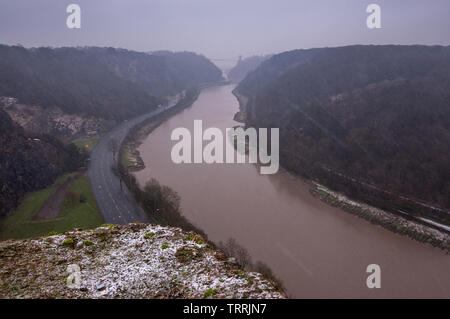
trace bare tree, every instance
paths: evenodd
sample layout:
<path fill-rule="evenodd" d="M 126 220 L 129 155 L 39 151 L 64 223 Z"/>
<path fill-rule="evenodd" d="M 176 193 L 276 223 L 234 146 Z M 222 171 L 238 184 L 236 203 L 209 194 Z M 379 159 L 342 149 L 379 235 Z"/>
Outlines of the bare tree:
<path fill-rule="evenodd" d="M 229 257 L 233 257 L 235 258 L 237 263 L 243 268 L 251 268 L 252 264 L 251 258 L 250 255 L 246 249 L 237 242 L 235 238 L 233 238 L 228 239 L 224 245 L 222 242 L 219 243 L 219 247 L 225 255 L 225 256 Z"/>

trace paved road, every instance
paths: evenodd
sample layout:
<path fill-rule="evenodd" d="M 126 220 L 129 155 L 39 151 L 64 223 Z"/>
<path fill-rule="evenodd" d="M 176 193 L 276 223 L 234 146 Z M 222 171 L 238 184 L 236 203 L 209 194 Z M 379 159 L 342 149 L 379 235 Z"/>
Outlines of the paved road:
<path fill-rule="evenodd" d="M 88 173 L 98 205 L 106 223 L 121 224 L 126 224 L 132 222 L 149 222 L 149 218 L 136 202 L 124 184 L 122 183 L 123 190 L 120 189 L 120 184 L 119 179 L 112 171 L 112 167 L 114 163 L 113 154 L 109 144 L 111 139 L 115 139 L 120 146 L 130 129 L 137 124 L 162 112 L 176 105 L 179 99 L 178 95 L 165 106 L 160 107 L 156 110 L 120 124 L 102 138 L 92 152 L 90 162 Z M 118 156 L 116 154 L 116 161 Z"/>

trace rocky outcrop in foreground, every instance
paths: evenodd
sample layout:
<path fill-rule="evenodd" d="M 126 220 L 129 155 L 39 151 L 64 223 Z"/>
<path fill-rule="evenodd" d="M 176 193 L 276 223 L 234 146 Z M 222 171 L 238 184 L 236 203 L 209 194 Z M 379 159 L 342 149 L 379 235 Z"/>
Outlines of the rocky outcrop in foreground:
<path fill-rule="evenodd" d="M 259 273 L 243 271 L 228 263 L 221 253 L 213 249 L 198 235 L 173 228 L 144 224 L 130 224 L 125 226 L 108 225 L 91 230 L 77 230 L 60 235 L 54 235 L 41 238 L 16 241 L 11 240 L 0 242 L 0 297 L 5 298 L 210 298 L 283 298 L 284 294 L 276 289 L 274 285 Z"/>

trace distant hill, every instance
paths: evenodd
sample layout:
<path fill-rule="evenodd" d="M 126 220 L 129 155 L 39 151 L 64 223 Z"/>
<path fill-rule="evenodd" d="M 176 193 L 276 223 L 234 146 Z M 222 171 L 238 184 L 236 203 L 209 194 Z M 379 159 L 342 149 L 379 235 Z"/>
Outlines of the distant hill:
<path fill-rule="evenodd" d="M 201 83 L 218 81 L 222 80 L 221 72 L 217 67 L 204 57 L 189 52 L 177 53 L 153 54 L 141 53 L 122 49 L 89 47 L 85 48 L 40 48 L 28 49 L 18 46 L 8 46 L 0 45 L 0 96 L 9 96 L 17 98 L 21 104 L 39 105 L 45 107 L 57 107 L 69 114 L 85 114 L 110 119 L 125 119 L 144 113 L 156 107 L 165 97 Z"/>
<path fill-rule="evenodd" d="M 221 71 L 205 57 L 193 53 L 185 52 L 178 53 L 162 52 L 150 54 L 111 48 L 44 48 L 26 49 L 22 47 L 0 45 L 0 107 L 0 153 L 0 216 L 16 206 L 20 198 L 27 192 L 41 189 L 53 183 L 57 176 L 65 172 L 74 170 L 83 165 L 83 156 L 73 144 L 65 145 L 58 140 L 56 136 L 69 138 L 74 134 L 88 130 L 98 130 L 104 126 L 108 128 L 118 121 L 133 117 L 154 109 L 169 96 L 198 85 L 223 80 Z M 14 115 L 16 121 L 34 133 L 26 131 L 17 125 L 4 110 Z M 51 133 L 52 135 L 39 134 L 43 132 Z"/>
<path fill-rule="evenodd" d="M 233 83 L 238 83 L 242 80 L 252 71 L 258 68 L 260 64 L 271 57 L 271 55 L 265 55 L 263 56 L 254 56 L 248 57 L 238 61 L 238 62 L 228 73 L 228 79 Z"/>
<path fill-rule="evenodd" d="M 167 64 L 170 73 L 178 84 L 177 92 L 183 89 L 202 84 L 217 82 L 224 80 L 222 76 L 222 71 L 209 60 L 203 56 L 190 52 L 155 51 L 150 54 L 153 56 L 163 57 Z"/>
<path fill-rule="evenodd" d="M 449 224 L 449 214 L 432 215 L 391 194 L 402 195 L 446 209 L 450 208 L 450 96 L 450 47 L 404 46 L 350 46 L 337 48 L 291 51 L 272 57 L 243 80 L 236 89 L 247 124 L 258 127 L 280 127 L 280 153 L 282 165 L 301 174 L 314 178 L 335 189 L 378 206 L 396 211 L 400 210 L 435 218 Z"/>
<path fill-rule="evenodd" d="M 41 189 L 53 183 L 57 176 L 65 172 L 72 171 L 84 165 L 84 157 L 73 144 L 67 146 L 63 144 L 57 139 L 48 135 L 29 135 L 19 126 L 13 122 L 10 118 L 4 111 L 0 109 L 0 217 L 16 206 L 23 195 L 27 192 Z"/>

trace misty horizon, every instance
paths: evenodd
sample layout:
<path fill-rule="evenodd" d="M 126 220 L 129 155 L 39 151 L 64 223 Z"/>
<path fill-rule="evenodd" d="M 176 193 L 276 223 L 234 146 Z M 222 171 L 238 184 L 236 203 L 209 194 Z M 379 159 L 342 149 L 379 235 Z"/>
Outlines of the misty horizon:
<path fill-rule="evenodd" d="M 348 1 L 337 3 L 333 1 L 286 1 L 274 5 L 272 1 L 217 1 L 193 0 L 188 2 L 176 0 L 168 1 L 157 0 L 151 1 L 88 1 L 84 0 L 72 1 L 45 0 L 33 3 L 21 0 L 4 0 L 0 13 L 0 43 L 10 45 L 20 44 L 26 47 L 55 47 L 92 46 L 121 48 L 142 52 L 165 50 L 174 51 L 189 51 L 204 55 L 220 66 L 232 66 L 240 56 L 275 54 L 295 49 L 374 44 L 395 44 L 450 45 L 450 20 L 442 8 L 446 7 L 450 10 L 450 3 L 442 0 L 435 1 L 431 7 L 426 1 L 414 0 L 407 4 L 383 0 L 375 1 Z M 367 29 L 365 22 L 367 17 L 366 6 L 372 3 L 380 4 L 382 12 L 382 29 Z M 71 2 L 81 6 L 82 29 L 68 29 L 65 24 L 67 17 L 66 8 Z"/>

